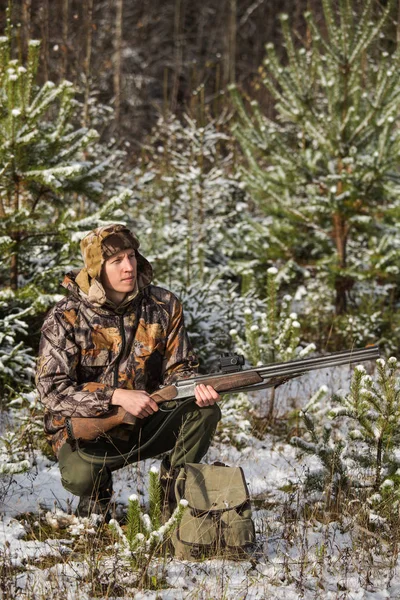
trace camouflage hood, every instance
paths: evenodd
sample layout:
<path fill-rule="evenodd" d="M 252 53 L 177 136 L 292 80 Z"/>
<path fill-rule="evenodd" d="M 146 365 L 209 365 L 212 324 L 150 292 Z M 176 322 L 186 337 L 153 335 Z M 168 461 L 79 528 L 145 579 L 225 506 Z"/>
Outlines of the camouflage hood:
<path fill-rule="evenodd" d="M 71 291 L 78 291 L 94 306 L 101 307 L 107 304 L 112 304 L 107 298 L 105 290 L 101 282 L 101 273 L 104 262 L 113 255 L 123 250 L 134 249 L 136 254 L 137 264 L 137 284 L 135 290 L 126 297 L 122 304 L 126 305 L 136 296 L 139 291 L 148 286 L 152 279 L 153 273 L 151 265 L 138 250 L 140 246 L 139 240 L 126 226 L 119 224 L 114 224 L 95 229 L 83 238 L 80 245 L 85 265 L 75 277 L 70 273 L 62 284 Z"/>

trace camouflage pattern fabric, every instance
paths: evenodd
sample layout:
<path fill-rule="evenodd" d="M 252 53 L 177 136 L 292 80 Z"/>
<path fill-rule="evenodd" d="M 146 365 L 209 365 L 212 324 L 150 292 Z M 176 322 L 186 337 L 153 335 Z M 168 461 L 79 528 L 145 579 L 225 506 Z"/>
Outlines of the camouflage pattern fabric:
<path fill-rule="evenodd" d="M 169 384 L 179 379 L 193 376 L 197 365 L 184 326 L 182 306 L 176 297 L 168 290 L 148 284 L 152 269 L 147 260 L 138 260 L 138 287 L 117 307 L 106 298 L 97 270 L 97 278 L 89 275 L 91 263 L 85 259 L 86 268 L 78 273 L 69 273 L 62 284 L 70 293 L 52 309 L 43 323 L 36 378 L 36 383 L 41 401 L 45 407 L 45 430 L 56 454 L 66 440 L 65 419 L 72 416 L 81 417 L 100 416 L 108 411 L 113 393 L 116 388 L 145 390 L 150 394 L 162 385 Z M 91 256 L 98 260 L 98 251 L 92 246 Z M 99 248 L 102 242 L 101 236 L 97 236 Z M 113 235 L 113 229 L 109 228 L 109 235 Z"/>

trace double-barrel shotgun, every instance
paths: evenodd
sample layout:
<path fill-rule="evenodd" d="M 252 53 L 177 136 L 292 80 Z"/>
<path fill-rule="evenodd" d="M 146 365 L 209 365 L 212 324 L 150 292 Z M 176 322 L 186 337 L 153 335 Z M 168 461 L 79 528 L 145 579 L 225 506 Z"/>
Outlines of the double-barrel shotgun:
<path fill-rule="evenodd" d="M 375 346 L 369 346 L 364 348 L 332 353 L 313 358 L 289 361 L 250 368 L 244 368 L 244 357 L 236 354 L 230 354 L 220 357 L 220 371 L 206 375 L 201 375 L 191 378 L 180 380 L 173 384 L 162 387 L 155 392 L 151 396 L 164 412 L 170 412 L 183 405 L 193 401 L 195 386 L 201 384 L 210 385 L 220 394 L 257 391 L 261 389 L 279 386 L 291 379 L 310 371 L 377 359 L 380 355 L 379 348 Z M 138 419 L 121 407 L 114 406 L 110 411 L 99 417 L 74 417 L 67 419 L 67 431 L 71 440 L 93 440 L 101 435 L 110 432 L 114 427 L 124 424 L 134 425 Z"/>

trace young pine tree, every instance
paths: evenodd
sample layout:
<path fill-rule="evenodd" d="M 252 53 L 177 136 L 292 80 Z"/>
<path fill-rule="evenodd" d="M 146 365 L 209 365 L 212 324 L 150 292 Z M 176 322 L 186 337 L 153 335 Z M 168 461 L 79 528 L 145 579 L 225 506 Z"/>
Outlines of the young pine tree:
<path fill-rule="evenodd" d="M 12 28 L 9 22 L 7 36 L 0 38 L 0 229 L 6 257 L 10 257 L 8 279 L 12 289 L 17 290 L 20 285 L 20 268 L 21 256 L 28 251 L 36 239 L 58 231 L 65 215 L 68 199 L 73 192 L 93 195 L 91 170 L 94 165 L 84 161 L 81 152 L 97 135 L 95 131 L 74 128 L 70 122 L 74 107 L 74 88 L 67 80 L 58 85 L 48 82 L 39 88 L 35 85 L 40 49 L 40 41 L 30 40 L 26 66 L 20 60 L 12 58 Z"/>
<path fill-rule="evenodd" d="M 400 417 L 400 384 L 397 359 L 393 357 L 387 360 L 378 359 L 375 377 L 369 376 L 362 364 L 355 368 L 348 393 L 337 393 L 332 396 L 331 403 L 325 399 L 321 402 L 322 394 L 328 390 L 320 390 L 310 401 L 301 413 L 308 433 L 302 438 L 293 438 L 292 441 L 302 450 L 318 458 L 322 468 L 310 471 L 307 477 L 307 487 L 310 491 L 329 490 L 330 502 L 337 504 L 344 499 L 339 492 L 345 491 L 347 499 L 364 502 L 369 508 L 371 522 L 377 514 L 383 518 L 397 518 L 400 504 L 400 463 L 398 454 L 399 438 L 398 425 Z"/>
<path fill-rule="evenodd" d="M 0 38 L 0 248 L 3 259 L 0 266 L 0 344 L 0 397 L 16 391 L 22 379 L 25 385 L 29 380 L 32 370 L 32 357 L 23 342 L 29 329 L 31 346 L 36 346 L 42 313 L 59 298 L 58 287 L 64 270 L 71 268 L 78 257 L 78 242 L 85 232 L 109 219 L 114 220 L 122 215 L 117 210 L 127 192 L 119 189 L 112 199 L 105 198 L 103 183 L 108 162 L 103 157 L 98 161 L 99 151 L 94 142 L 98 137 L 97 131 L 79 126 L 79 105 L 74 98 L 76 91 L 70 82 L 63 81 L 57 85 L 49 81 L 42 85 L 37 84 L 36 79 L 40 54 L 40 42 L 34 39 L 29 42 L 26 60 L 15 58 L 14 31 L 8 12 L 5 35 Z"/>
<path fill-rule="evenodd" d="M 274 119 L 267 118 L 254 100 L 247 108 L 238 91 L 231 88 L 239 116 L 235 131 L 247 163 L 244 176 L 249 190 L 260 209 L 272 219 L 270 226 L 277 253 L 285 260 L 291 259 L 311 276 L 302 282 L 315 298 L 314 312 L 328 311 L 325 327 L 333 316 L 368 311 L 376 316 L 369 325 L 356 324 L 360 339 L 368 339 L 382 332 L 381 312 L 386 309 L 386 325 L 391 326 L 390 302 L 396 299 L 394 291 L 398 278 L 399 247 L 395 234 L 398 219 L 400 131 L 399 127 L 400 101 L 400 49 L 394 49 L 382 39 L 387 33 L 393 3 L 389 3 L 378 15 L 374 1 L 360 2 L 323 0 L 324 23 L 318 26 L 311 13 L 306 13 L 307 37 L 299 41 L 291 34 L 288 15 L 281 15 L 286 56 L 280 61 L 273 45 L 267 44 L 267 56 L 260 71 L 261 83 L 274 102 Z"/>

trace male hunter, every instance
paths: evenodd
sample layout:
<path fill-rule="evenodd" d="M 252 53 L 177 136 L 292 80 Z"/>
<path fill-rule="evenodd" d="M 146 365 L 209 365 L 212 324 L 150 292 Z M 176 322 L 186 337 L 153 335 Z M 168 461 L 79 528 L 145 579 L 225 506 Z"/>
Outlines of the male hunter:
<path fill-rule="evenodd" d="M 139 251 L 139 242 L 135 235 L 123 225 L 112 225 L 92 230 L 80 243 L 85 266 L 80 271 L 67 274 L 62 284 L 69 294 L 51 310 L 43 323 L 36 380 L 41 400 L 45 408 L 45 431 L 58 458 L 62 484 L 68 491 L 80 497 L 77 514 L 83 517 L 97 511 L 109 518 L 108 508 L 112 494 L 112 472 L 132 462 L 164 454 L 161 467 L 161 482 L 165 481 L 186 462 L 200 462 L 207 451 L 220 416 L 218 393 L 210 386 L 196 385 L 195 400 L 176 412 L 161 436 L 140 450 L 153 436 L 166 416 L 149 395 L 160 387 L 195 375 L 196 363 L 185 330 L 181 304 L 173 294 L 165 289 L 151 285 L 152 267 Z M 94 417 L 103 415 L 118 404 L 138 419 L 135 426 L 119 426 L 93 441 L 74 440 L 68 425 L 70 417 Z"/>

